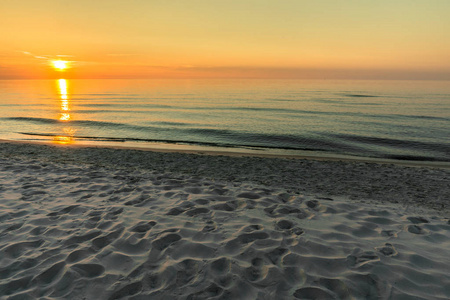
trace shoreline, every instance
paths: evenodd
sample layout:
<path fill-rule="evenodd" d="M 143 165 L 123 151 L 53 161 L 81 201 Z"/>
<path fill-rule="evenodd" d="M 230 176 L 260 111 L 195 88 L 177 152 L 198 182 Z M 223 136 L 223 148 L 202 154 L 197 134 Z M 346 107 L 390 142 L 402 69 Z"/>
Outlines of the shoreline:
<path fill-rule="evenodd" d="M 123 150 L 130 150 L 145 151 L 163 153 L 170 153 L 191 154 L 213 156 L 246 157 L 272 158 L 277 159 L 309 160 L 322 161 L 337 161 L 361 163 L 370 163 L 388 165 L 394 165 L 410 167 L 439 168 L 437 169 L 450 169 L 450 162 L 430 161 L 405 160 L 381 158 L 375 158 L 333 154 L 321 155 L 317 152 L 313 154 L 292 154 L 270 153 L 263 153 L 264 150 L 255 150 L 251 149 L 245 150 L 239 150 L 233 148 L 233 151 L 228 151 L 222 148 L 212 149 L 210 150 L 206 148 L 198 147 L 198 149 L 183 149 L 184 145 L 178 145 L 179 147 L 167 144 L 156 144 L 151 147 L 137 146 L 139 145 L 127 146 L 100 144 L 100 145 L 84 143 L 64 143 L 45 141 L 32 141 L 10 140 L 0 139 L 0 143 L 32 144 L 58 147 L 79 148 L 101 148 Z"/>

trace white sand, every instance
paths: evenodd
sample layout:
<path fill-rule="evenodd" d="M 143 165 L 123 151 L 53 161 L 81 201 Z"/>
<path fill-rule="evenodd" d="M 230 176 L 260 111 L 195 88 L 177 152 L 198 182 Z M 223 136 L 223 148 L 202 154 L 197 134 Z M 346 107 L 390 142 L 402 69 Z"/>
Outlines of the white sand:
<path fill-rule="evenodd" d="M 364 163 L 196 155 L 105 149 L 54 147 L 9 143 L 0 143 L 0 299 L 11 299 L 209 299 L 450 299 L 450 227 L 448 203 L 450 170 Z"/>

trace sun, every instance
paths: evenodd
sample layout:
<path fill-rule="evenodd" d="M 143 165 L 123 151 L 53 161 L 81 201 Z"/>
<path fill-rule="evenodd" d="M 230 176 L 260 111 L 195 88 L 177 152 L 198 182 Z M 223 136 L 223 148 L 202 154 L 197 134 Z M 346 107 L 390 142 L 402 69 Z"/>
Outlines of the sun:
<path fill-rule="evenodd" d="M 63 71 L 69 68 L 69 63 L 68 61 L 60 60 L 54 60 L 52 61 L 51 62 L 52 66 L 58 71 Z"/>

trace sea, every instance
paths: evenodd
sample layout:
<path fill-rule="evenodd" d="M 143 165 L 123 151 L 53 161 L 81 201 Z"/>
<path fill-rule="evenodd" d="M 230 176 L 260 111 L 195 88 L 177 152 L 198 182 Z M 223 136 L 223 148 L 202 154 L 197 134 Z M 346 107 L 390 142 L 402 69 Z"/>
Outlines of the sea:
<path fill-rule="evenodd" d="M 259 153 L 266 154 L 328 157 L 344 157 L 434 162 L 450 162 L 450 81 L 350 80 L 244 79 L 104 79 L 56 79 L 52 80 L 0 80 L 0 139 L 8 140 L 103 146 L 111 146 L 208 151 Z"/>

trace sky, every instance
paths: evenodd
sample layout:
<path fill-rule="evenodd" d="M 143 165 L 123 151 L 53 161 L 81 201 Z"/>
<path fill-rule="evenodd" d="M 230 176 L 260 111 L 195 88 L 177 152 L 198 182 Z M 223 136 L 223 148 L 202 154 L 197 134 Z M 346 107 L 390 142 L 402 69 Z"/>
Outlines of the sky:
<path fill-rule="evenodd" d="M 445 0 L 261 0 L 110 0 L 106 1 L 80 0 L 0 0 L 0 79 L 55 78 L 275 78 L 386 79 L 450 79 L 450 0 Z M 51 67 L 51 60 L 68 60 L 70 68 L 62 72 Z"/>

